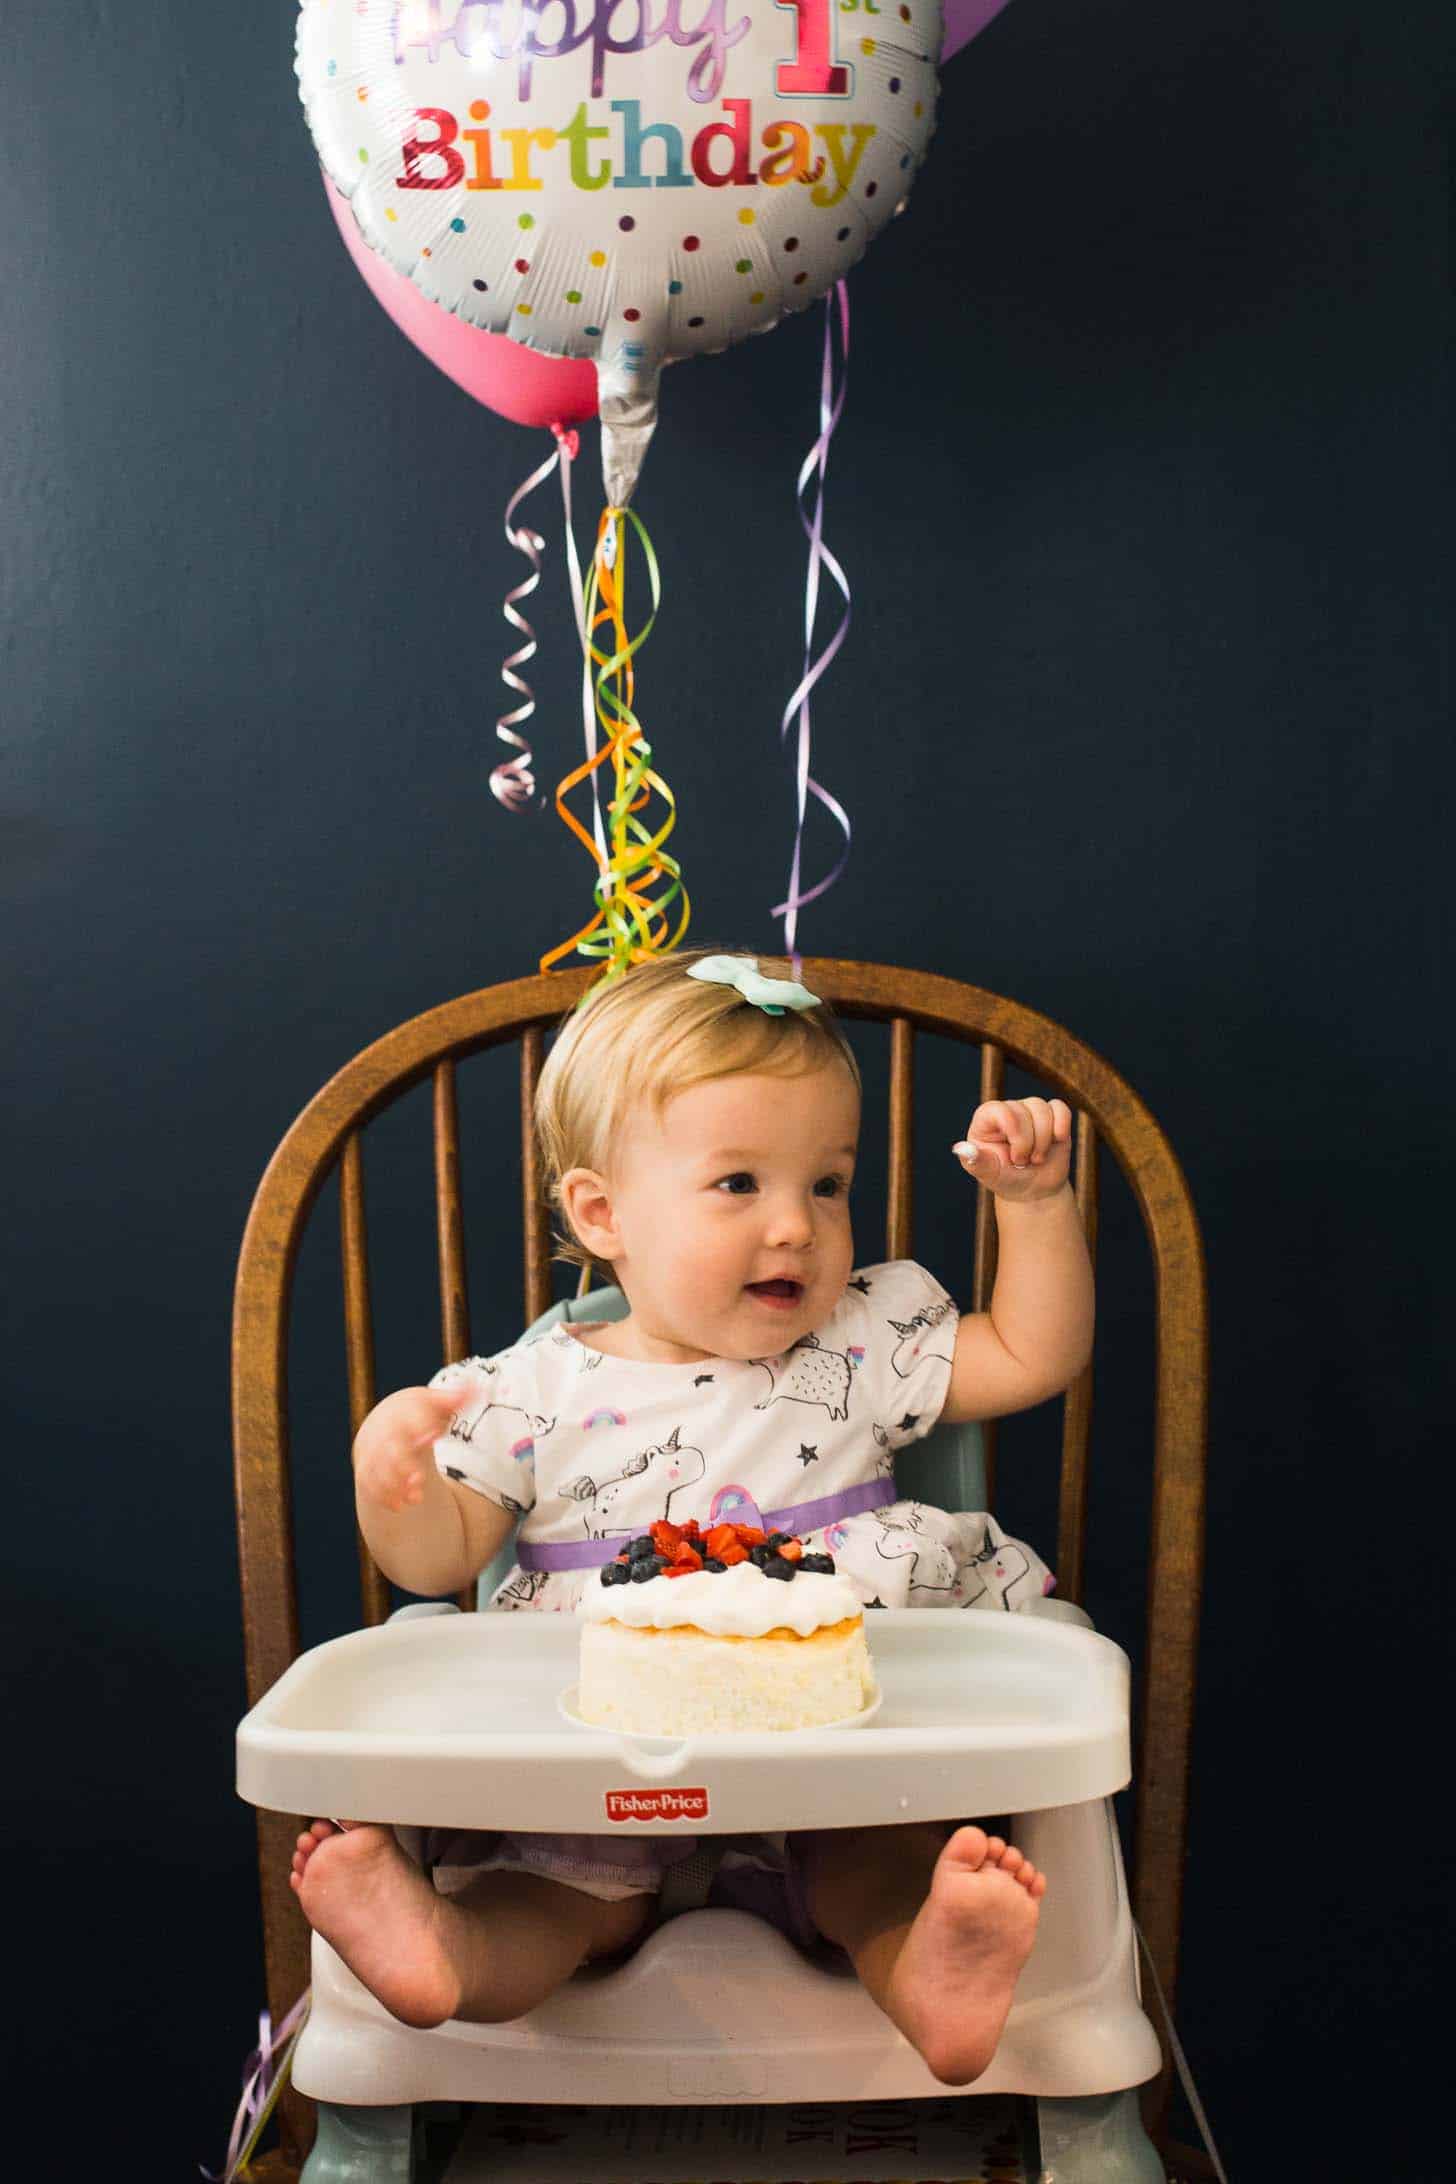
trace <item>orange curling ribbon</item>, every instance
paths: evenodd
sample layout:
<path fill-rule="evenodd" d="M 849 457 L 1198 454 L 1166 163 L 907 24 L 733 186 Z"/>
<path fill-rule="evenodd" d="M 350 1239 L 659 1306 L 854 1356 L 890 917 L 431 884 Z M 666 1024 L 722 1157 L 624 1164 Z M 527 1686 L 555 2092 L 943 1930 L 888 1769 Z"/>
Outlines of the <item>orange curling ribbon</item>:
<path fill-rule="evenodd" d="M 543 973 L 573 952 L 604 963 L 602 979 L 619 977 L 633 964 L 674 948 L 687 928 L 690 909 L 678 862 L 662 848 L 676 823 L 675 797 L 650 763 L 652 752 L 634 710 L 635 656 L 653 629 L 661 594 L 659 565 L 644 525 L 632 509 L 608 507 L 601 517 L 585 603 L 588 662 L 596 669 L 594 695 L 596 718 L 606 739 L 602 746 L 560 782 L 555 795 L 558 814 L 592 857 L 599 873 L 594 887 L 597 912 L 585 926 L 539 960 Z M 566 803 L 569 793 L 610 761 L 614 788 L 606 814 L 606 856 Z M 629 637 L 625 609 L 626 526 L 635 531 L 645 559 L 653 608 L 643 628 Z M 656 826 L 640 817 L 656 795 L 667 808 Z M 603 646 L 596 641 L 601 630 L 610 632 Z M 668 911 L 679 903 L 675 927 Z"/>

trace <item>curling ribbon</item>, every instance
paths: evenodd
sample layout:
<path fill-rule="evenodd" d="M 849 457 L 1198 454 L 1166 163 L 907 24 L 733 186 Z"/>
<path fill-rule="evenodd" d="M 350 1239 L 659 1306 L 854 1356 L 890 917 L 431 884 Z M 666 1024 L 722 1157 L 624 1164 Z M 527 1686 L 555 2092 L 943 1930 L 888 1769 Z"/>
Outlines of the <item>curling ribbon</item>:
<path fill-rule="evenodd" d="M 517 507 L 559 466 L 567 515 L 567 532 L 570 539 L 570 467 L 579 449 L 579 436 L 558 424 L 551 426 L 557 450 L 516 489 L 505 507 L 504 528 L 507 542 L 530 562 L 531 574 L 506 593 L 502 609 L 505 620 L 525 637 L 527 643 L 506 658 L 500 670 L 502 681 L 525 701 L 498 717 L 496 735 L 523 755 L 504 761 L 490 773 L 491 791 L 509 811 L 528 810 L 537 793 L 530 746 L 514 731 L 533 715 L 536 701 L 530 685 L 515 671 L 526 664 L 539 649 L 533 628 L 516 606 L 539 586 L 545 539 L 526 524 L 514 525 Z"/>
<path fill-rule="evenodd" d="M 571 463 L 563 463 L 561 469 L 564 539 L 568 565 L 570 595 L 581 648 L 582 664 L 581 697 L 586 758 L 591 761 L 597 752 L 597 722 L 591 682 L 590 641 L 586 618 L 585 591 L 574 528 L 571 494 Z M 606 863 L 606 840 L 601 811 L 599 778 L 595 772 L 591 775 L 593 836 L 599 868 Z"/>
<path fill-rule="evenodd" d="M 632 508 L 608 507 L 602 514 L 583 610 L 586 653 L 597 671 L 594 686 L 595 716 L 607 741 L 594 750 L 595 732 L 589 727 L 587 760 L 563 779 L 556 792 L 557 813 L 597 862 L 596 915 L 574 935 L 539 959 L 543 973 L 572 951 L 604 963 L 603 980 L 618 977 L 632 964 L 673 948 L 686 930 L 690 912 L 678 862 L 662 848 L 676 821 L 675 797 L 650 763 L 652 753 L 634 709 L 636 655 L 654 628 L 661 592 L 659 565 L 645 526 Z M 600 849 L 570 810 L 565 797 L 583 780 L 591 779 L 610 758 L 615 786 L 607 810 L 607 843 Z M 644 627 L 629 638 L 625 615 L 627 526 L 636 533 L 647 567 L 653 607 Z M 638 817 L 655 791 L 667 810 L 656 831 Z M 603 625 L 610 627 L 610 649 L 601 649 L 594 640 Z M 676 928 L 671 930 L 668 910 L 681 898 Z"/>
<path fill-rule="evenodd" d="M 244 2065 L 244 2086 L 230 2136 L 224 2171 L 217 2176 L 198 2165 L 208 2184 L 233 2184 L 243 2173 L 262 2136 L 288 2076 L 293 2050 L 306 2022 L 312 1990 L 305 1990 L 273 2034 L 270 2014 L 265 2008 L 259 2018 L 259 2044 Z"/>
<path fill-rule="evenodd" d="M 785 920 L 784 951 L 791 959 L 796 979 L 802 966 L 797 944 L 798 911 L 828 891 L 843 871 L 850 852 L 853 831 L 843 807 L 810 775 L 811 735 L 810 695 L 843 646 L 850 622 L 851 591 L 841 566 L 823 542 L 824 488 L 829 449 L 845 401 L 849 347 L 849 308 L 846 284 L 841 279 L 827 300 L 820 392 L 819 435 L 800 469 L 797 486 L 798 513 L 810 545 L 806 582 L 804 673 L 783 714 L 780 739 L 786 742 L 797 715 L 796 786 L 796 826 L 787 899 L 772 909 L 772 916 Z M 811 792 L 844 830 L 844 846 L 831 872 L 805 893 L 800 890 L 806 799 Z M 816 661 L 813 657 L 813 634 L 818 608 L 821 565 L 839 587 L 844 597 L 844 612 L 832 639 Z M 835 304 L 838 308 L 840 356 L 837 387 L 834 359 Z M 816 480 L 812 516 L 804 499 L 811 479 Z"/>

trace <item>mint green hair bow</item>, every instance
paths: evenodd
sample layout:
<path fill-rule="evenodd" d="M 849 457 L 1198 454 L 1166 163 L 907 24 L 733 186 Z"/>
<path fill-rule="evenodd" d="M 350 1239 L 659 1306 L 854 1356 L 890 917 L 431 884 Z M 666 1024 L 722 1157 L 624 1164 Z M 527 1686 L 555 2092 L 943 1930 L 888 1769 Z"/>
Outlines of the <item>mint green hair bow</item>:
<path fill-rule="evenodd" d="M 765 977 L 758 971 L 758 958 L 723 955 L 715 955 L 690 964 L 687 975 L 709 982 L 732 986 L 749 1002 L 770 1015 L 782 1015 L 788 1008 L 797 1011 L 821 1005 L 820 998 L 798 983 Z"/>

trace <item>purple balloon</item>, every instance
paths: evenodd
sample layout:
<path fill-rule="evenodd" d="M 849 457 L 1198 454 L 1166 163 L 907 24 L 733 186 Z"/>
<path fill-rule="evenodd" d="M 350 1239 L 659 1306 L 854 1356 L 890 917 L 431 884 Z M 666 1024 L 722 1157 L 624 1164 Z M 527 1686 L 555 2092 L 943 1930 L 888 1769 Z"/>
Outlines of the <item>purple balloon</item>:
<path fill-rule="evenodd" d="M 946 62 L 978 35 L 1003 8 L 1007 0 L 945 0 L 944 11 L 945 30 L 941 59 Z"/>

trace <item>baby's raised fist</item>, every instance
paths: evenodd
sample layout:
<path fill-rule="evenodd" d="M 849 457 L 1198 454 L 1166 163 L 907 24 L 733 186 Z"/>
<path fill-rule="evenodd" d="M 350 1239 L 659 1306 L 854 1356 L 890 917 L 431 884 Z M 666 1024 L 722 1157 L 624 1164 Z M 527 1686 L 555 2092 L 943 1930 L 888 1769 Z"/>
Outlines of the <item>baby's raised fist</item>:
<path fill-rule="evenodd" d="M 1065 1101 L 1032 1098 L 986 1102 L 975 1110 L 965 1139 L 952 1148 L 966 1170 L 997 1195 L 1020 1201 L 1049 1196 L 1066 1184 L 1070 1167 L 1072 1115 Z"/>

